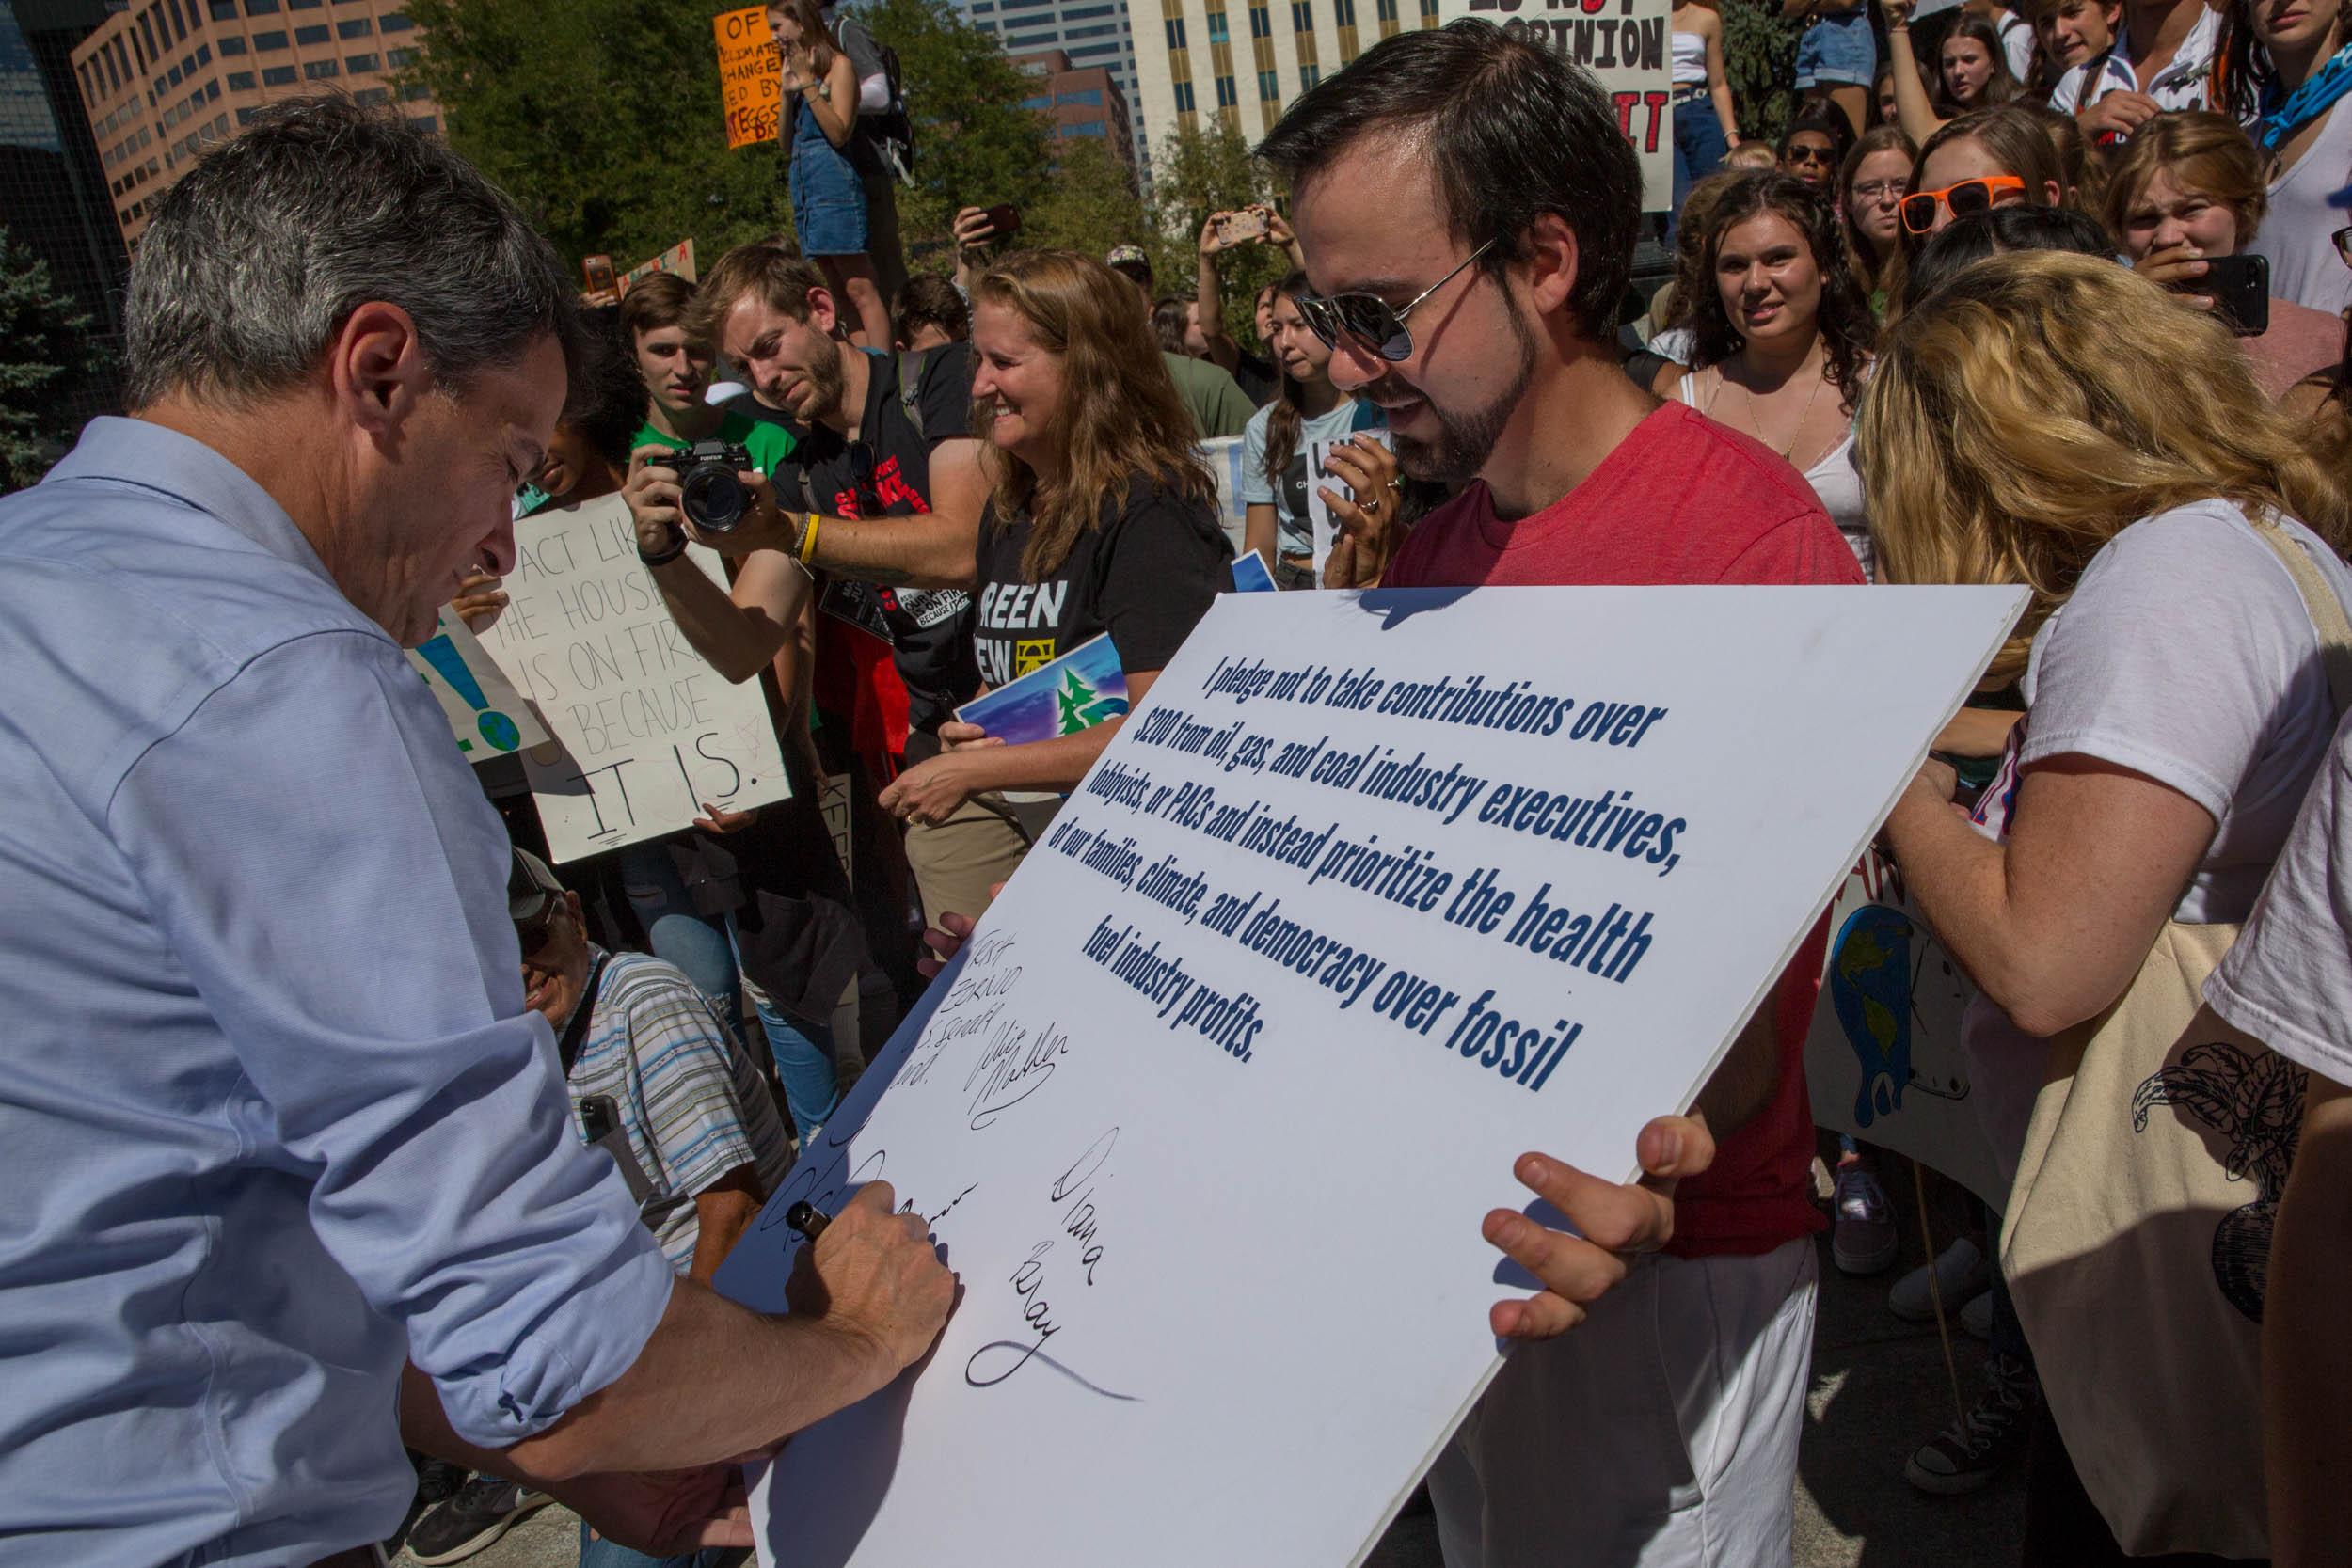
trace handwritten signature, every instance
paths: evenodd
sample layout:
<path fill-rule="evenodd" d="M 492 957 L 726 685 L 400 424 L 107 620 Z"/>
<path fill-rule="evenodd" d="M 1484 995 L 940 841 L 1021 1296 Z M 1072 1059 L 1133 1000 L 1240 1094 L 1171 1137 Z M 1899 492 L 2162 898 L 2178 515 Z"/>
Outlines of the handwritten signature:
<path fill-rule="evenodd" d="M 1069 1241 L 1076 1248 L 1076 1264 L 1065 1279 L 1078 1289 L 1091 1288 L 1105 1254 L 1103 1212 L 1095 1196 L 1107 1177 L 1106 1166 L 1120 1132 L 1116 1126 L 1096 1139 L 1054 1183 L 1050 1192 L 1058 1235 L 1038 1243 L 1008 1278 L 1030 1338 L 1025 1340 L 996 1340 L 981 1346 L 966 1360 L 965 1380 L 973 1387 L 992 1387 L 1003 1383 L 1033 1361 L 1047 1366 L 1099 1396 L 1126 1402 L 1140 1402 L 1139 1397 L 1106 1389 L 1046 1352 L 1045 1345 L 1063 1329 L 1048 1293 L 1048 1262 L 1062 1241 Z"/>
<path fill-rule="evenodd" d="M 964 1082 L 964 1089 L 971 1094 L 969 1126 L 976 1132 L 993 1125 L 1003 1113 L 1043 1087 L 1060 1058 L 1069 1053 L 1069 1037 L 1049 1021 L 1032 1037 L 1030 1029 L 1015 1021 L 1008 1020 L 998 1024 L 984 1052 Z"/>

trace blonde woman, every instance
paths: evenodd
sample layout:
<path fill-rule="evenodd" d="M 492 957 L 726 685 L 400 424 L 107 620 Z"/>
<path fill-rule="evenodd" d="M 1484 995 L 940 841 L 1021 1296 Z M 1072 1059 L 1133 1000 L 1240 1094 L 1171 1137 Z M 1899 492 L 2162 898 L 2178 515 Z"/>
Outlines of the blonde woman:
<path fill-rule="evenodd" d="M 1884 831 L 1925 918 L 1982 990 L 1963 1031 L 1979 1102 L 2006 1158 L 2017 1157 L 2053 1037 L 2104 1014 L 2129 988 L 2168 924 L 2237 923 L 2247 917 L 2336 726 L 2316 626 L 2281 551 L 2300 552 L 2340 604 L 2352 594 L 2339 552 L 2352 534 L 2346 499 L 2258 389 L 2227 331 L 2113 262 L 2064 254 L 2018 252 L 1976 262 L 1944 284 L 1887 333 L 1860 414 L 1859 443 L 1882 581 L 2022 584 L 2033 590 L 2026 614 L 1995 660 L 1987 684 L 2019 679 L 2029 709 L 1971 821 L 1951 808 L 1951 771 L 1932 761 L 1900 800 Z M 2053 1537 L 2027 1543 L 2027 1560 L 2110 1563 L 2122 1555 L 2062 1466 L 2037 1465 L 2027 1515 Z M 2150 1451 L 2141 1469 L 2159 1480 L 2196 1465 L 2193 1457 Z"/>
<path fill-rule="evenodd" d="M 983 460 L 993 485 L 980 520 L 977 555 L 956 585 L 975 591 L 977 656 L 983 684 L 996 688 L 1106 633 L 1117 651 L 1131 704 L 1139 700 L 1230 578 L 1232 548 L 1217 519 L 1215 483 L 1199 454 L 1193 426 L 1126 281 L 1095 261 L 1063 251 L 1009 254 L 979 277 L 973 291 L 974 410 L 988 441 Z M 1120 723 L 1117 719 L 1053 738 L 1010 746 L 968 723 L 942 724 L 943 754 L 906 770 L 880 797 L 883 807 L 913 821 L 942 822 L 972 797 L 994 791 L 1064 791 L 1075 786 Z"/>

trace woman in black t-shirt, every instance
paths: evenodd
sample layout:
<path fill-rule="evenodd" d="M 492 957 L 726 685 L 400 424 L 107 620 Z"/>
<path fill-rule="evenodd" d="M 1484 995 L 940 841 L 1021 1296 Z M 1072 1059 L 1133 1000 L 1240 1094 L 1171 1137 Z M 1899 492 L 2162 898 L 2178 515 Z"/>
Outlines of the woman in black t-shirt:
<path fill-rule="evenodd" d="M 993 490 L 981 519 L 975 574 L 975 645 L 984 685 L 997 688 L 1106 633 L 1118 653 L 1131 704 L 1137 703 L 1231 577 L 1232 546 L 1218 522 L 1215 486 L 1186 413 L 1128 283 L 1094 261 L 1063 251 L 1011 254 L 973 287 L 974 417 Z M 996 790 L 1066 791 L 1075 786 L 1118 727 L 1117 719 L 1043 740 L 1010 746 L 973 725 L 948 721 L 939 731 L 947 752 L 903 773 L 881 799 L 902 818 L 941 822 L 970 798 Z"/>

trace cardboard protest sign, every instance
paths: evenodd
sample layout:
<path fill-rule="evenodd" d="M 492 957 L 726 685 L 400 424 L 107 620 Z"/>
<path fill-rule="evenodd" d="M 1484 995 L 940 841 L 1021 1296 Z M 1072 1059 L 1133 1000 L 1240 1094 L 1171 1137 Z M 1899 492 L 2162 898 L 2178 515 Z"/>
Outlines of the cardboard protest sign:
<path fill-rule="evenodd" d="M 762 5 L 720 13 L 712 19 L 729 149 L 778 140 L 781 119 L 781 66 Z"/>
<path fill-rule="evenodd" d="M 1645 211 L 1661 212 L 1671 209 L 1673 115 L 1670 51 L 1668 43 L 1670 0 L 1439 0 L 1440 23 L 1472 16 L 1499 24 L 1507 35 L 1534 43 L 1590 71 L 1611 95 L 1619 123 L 1641 161 Z M 1712 107 L 1701 101 L 1692 111 L 1712 115 Z"/>
<path fill-rule="evenodd" d="M 707 802 L 732 811 L 787 798 L 791 790 L 760 683 L 729 684 L 685 641 L 639 557 L 627 504 L 616 495 L 580 505 L 544 511 L 516 523 L 517 567 L 503 582 L 511 603 L 485 641 L 501 670 L 537 705 L 552 738 L 521 753 L 553 860 L 560 863 L 690 827 Z M 724 582 L 716 554 L 690 545 L 690 558 L 715 580 Z"/>
<path fill-rule="evenodd" d="M 1997 1212 L 2007 1206 L 2017 1149 L 1996 1150 L 1988 1130 L 1981 1087 L 1961 1048 L 1962 1021 L 1977 990 L 1945 953 L 1906 893 L 1894 863 L 1873 847 L 1851 869 L 1834 906 L 1822 987 L 1806 1049 L 1807 1080 L 1816 1123 L 1912 1157 L 1968 1187 Z M 2023 1088 L 2028 1100 L 2040 1082 L 2035 1076 Z"/>
<path fill-rule="evenodd" d="M 444 606 L 435 636 L 406 656 L 440 704 L 460 750 L 475 764 L 548 741 L 548 735 L 524 699 L 458 616 Z"/>
<path fill-rule="evenodd" d="M 689 237 L 632 268 L 620 277 L 620 288 L 624 294 L 630 284 L 650 274 L 660 272 L 675 274 L 690 283 L 698 281 L 693 240 Z"/>
<path fill-rule="evenodd" d="M 2014 620 L 2021 589 L 1586 588 L 1221 594 L 1045 832 L 960 957 L 794 1168 L 717 1276 L 736 1298 L 775 1311 L 799 1242 L 783 1216 L 803 1199 L 829 1212 L 877 1178 L 930 1224 L 963 1292 L 933 1353 L 885 1391 L 798 1434 L 754 1481 L 762 1562 L 811 1567 L 971 1561 L 973 1542 L 1014 1542 L 1025 1565 L 1359 1562 L 1500 1363 L 1486 1308 L 1519 1289 L 1478 1231 L 1487 1209 L 1529 1202 L 1511 1167 L 1531 1148 L 1621 1180 L 1647 1119 L 1687 1106 L 1813 931 L 1836 887 Z"/>

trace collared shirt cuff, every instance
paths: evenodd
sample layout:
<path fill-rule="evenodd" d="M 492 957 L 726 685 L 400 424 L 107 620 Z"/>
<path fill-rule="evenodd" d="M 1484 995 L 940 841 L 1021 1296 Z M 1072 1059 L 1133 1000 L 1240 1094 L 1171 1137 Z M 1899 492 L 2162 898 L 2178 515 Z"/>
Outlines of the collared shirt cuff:
<path fill-rule="evenodd" d="M 636 1360 L 665 1312 L 676 1277 L 650 1232 L 639 1227 L 599 1276 L 576 1291 L 501 1363 L 477 1367 L 436 1382 L 451 1426 L 463 1440 L 486 1448 L 504 1448 L 546 1430 L 579 1404 L 616 1381 Z"/>

